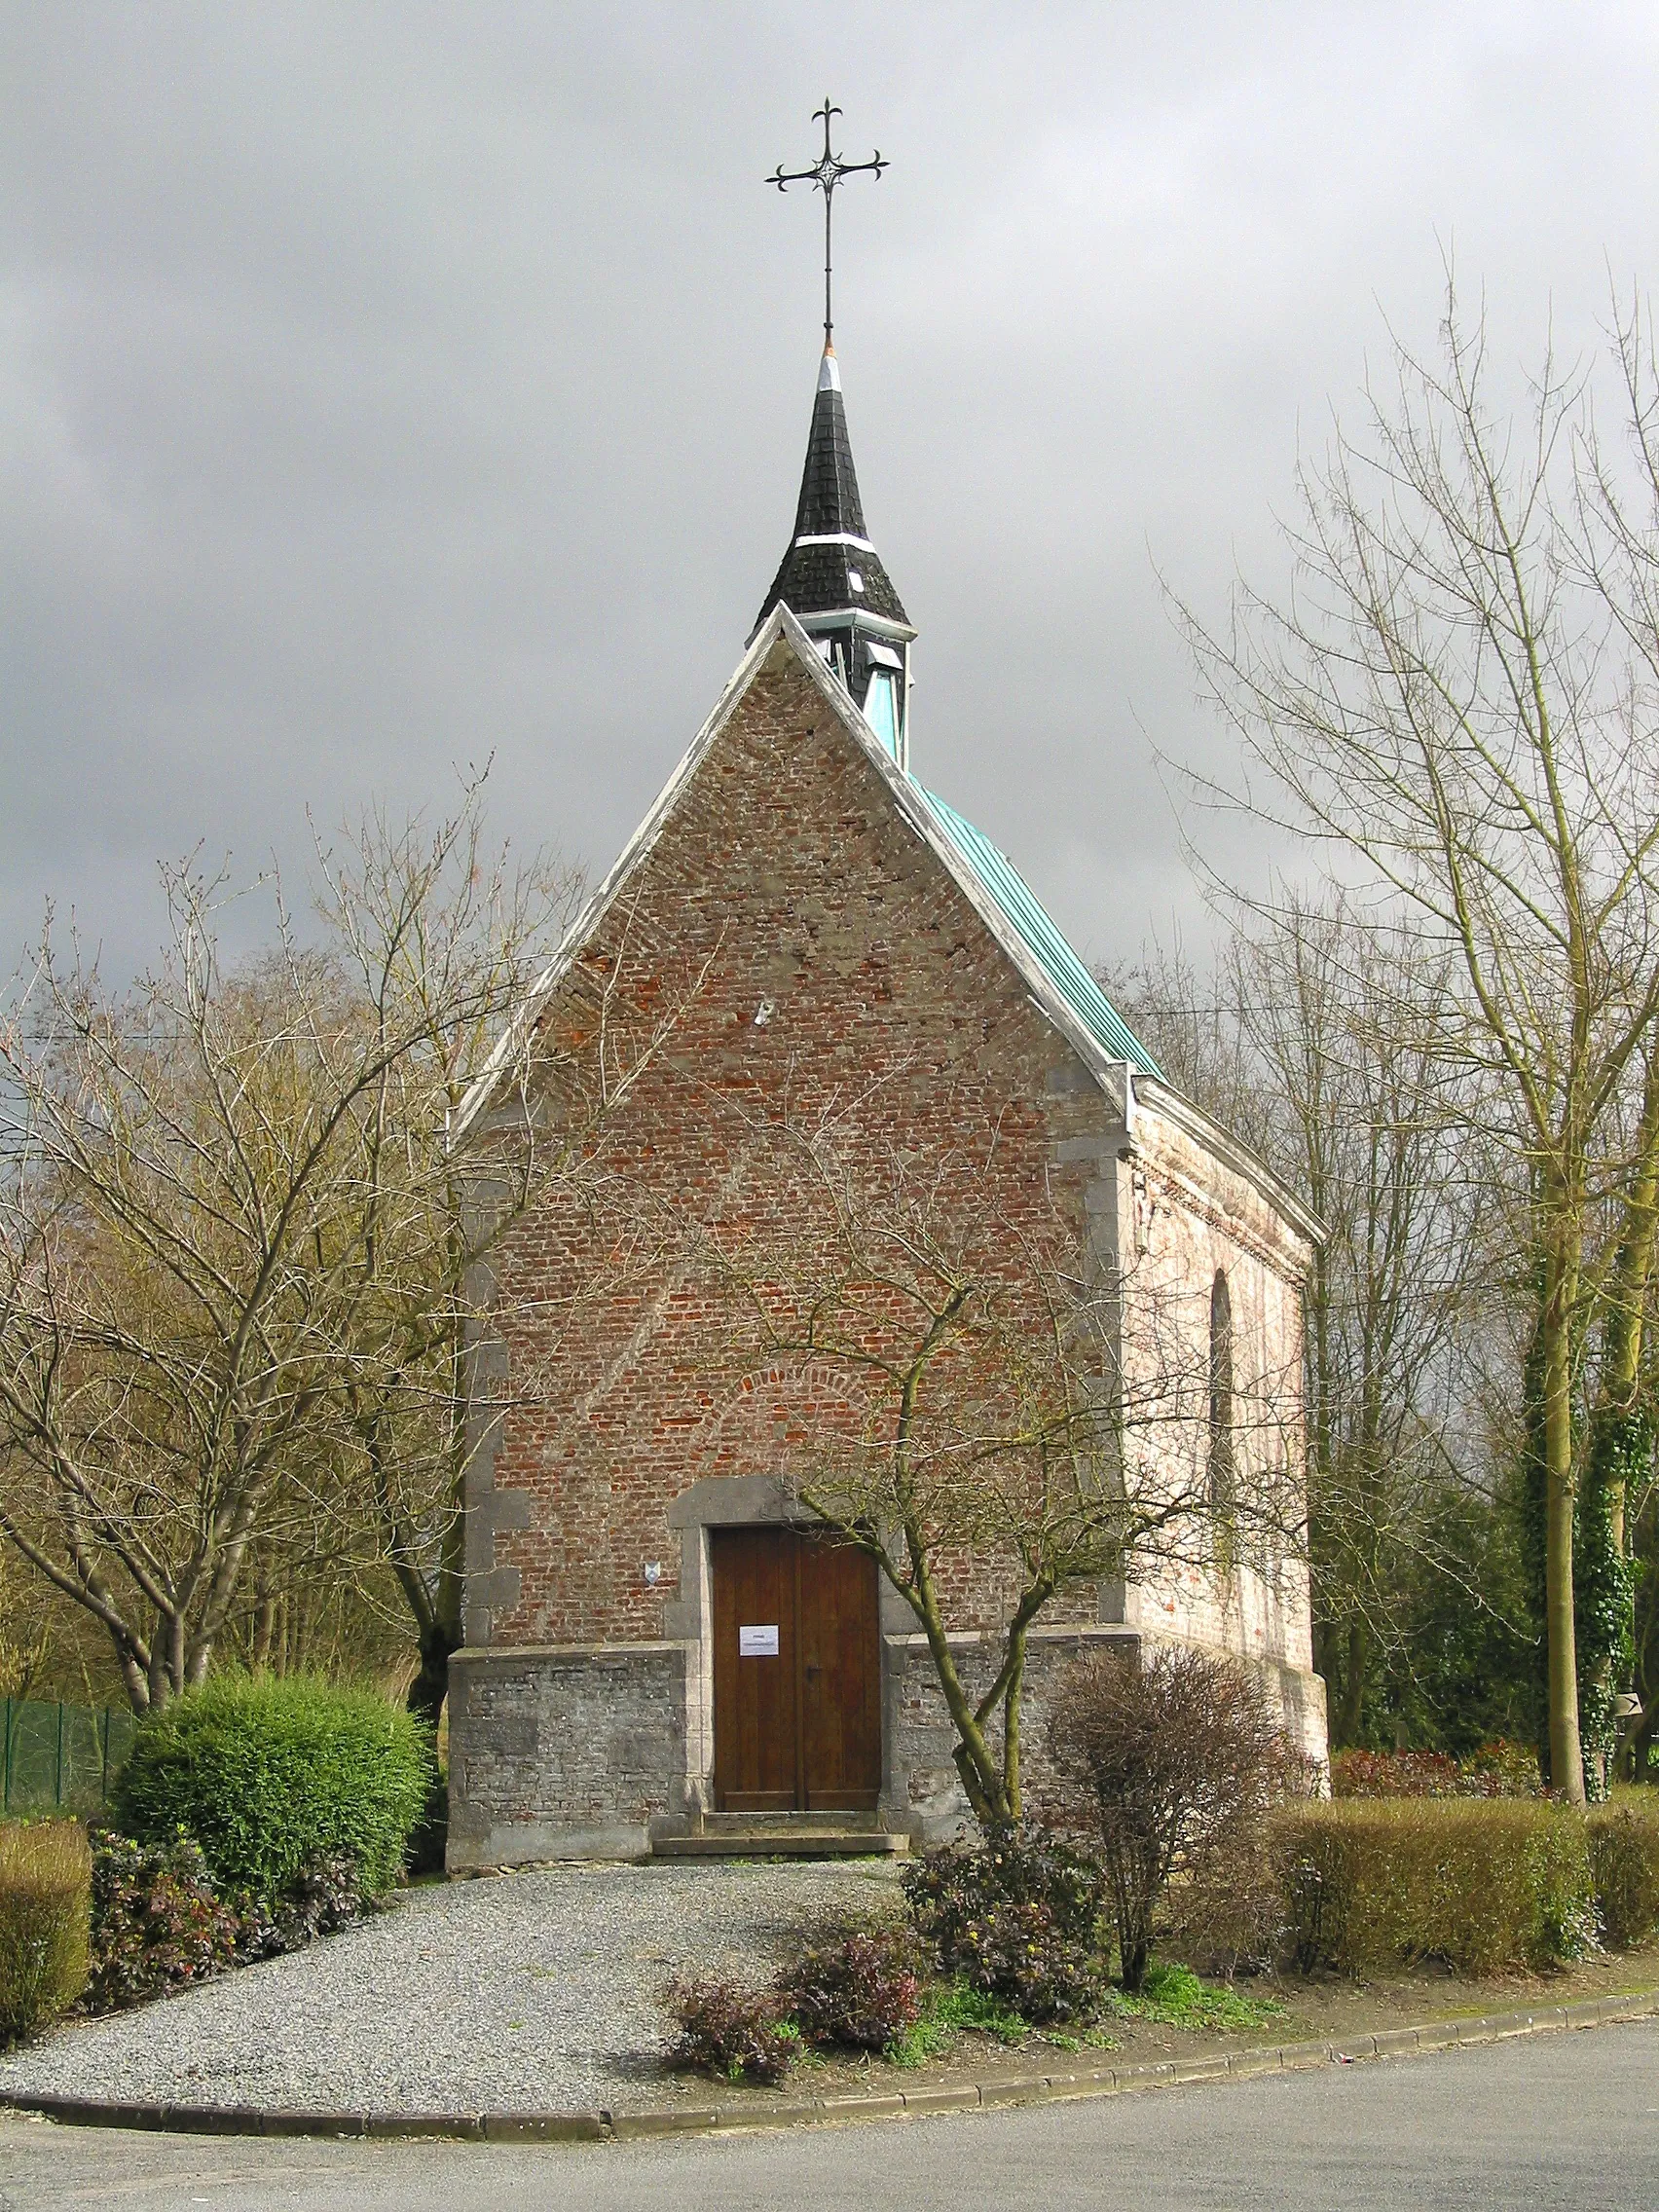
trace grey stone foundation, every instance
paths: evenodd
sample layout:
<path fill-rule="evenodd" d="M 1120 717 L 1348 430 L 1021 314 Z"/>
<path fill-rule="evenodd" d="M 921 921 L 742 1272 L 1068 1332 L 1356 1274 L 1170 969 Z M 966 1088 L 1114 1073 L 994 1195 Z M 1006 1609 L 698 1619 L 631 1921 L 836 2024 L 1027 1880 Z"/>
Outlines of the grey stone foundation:
<path fill-rule="evenodd" d="M 449 1870 L 457 1873 L 562 1858 L 641 1859 L 654 1839 L 695 1831 L 712 1804 L 713 1731 L 706 1723 L 704 1642 L 692 1638 L 656 1644 L 463 1649 L 451 1660 Z M 884 1781 L 878 1825 L 924 1847 L 963 1833 L 970 1816 L 952 1756 L 954 1734 L 930 1654 L 921 1636 L 886 1628 L 882 1638 Z M 1030 1638 L 1022 1708 L 1024 1797 L 1038 1815 L 1056 1807 L 1059 1793 L 1045 1743 L 1053 1695 L 1067 1669 L 1085 1652 L 1153 1641 L 1135 1627 L 1116 1624 L 1037 1628 Z M 1293 1736 L 1323 1741 L 1323 1684 L 1316 1676 L 1257 1661 Z M 968 1635 L 951 1642 L 969 1696 L 982 1695 L 996 1664 L 997 1641 Z"/>
<path fill-rule="evenodd" d="M 685 1653 L 680 1644 L 660 1643 L 611 1646 L 547 1646 L 459 1651 L 451 1660 L 449 1871 L 459 1872 L 563 1858 L 638 1859 L 647 1855 L 651 1821 L 668 1812 L 676 1782 L 685 1769 Z"/>

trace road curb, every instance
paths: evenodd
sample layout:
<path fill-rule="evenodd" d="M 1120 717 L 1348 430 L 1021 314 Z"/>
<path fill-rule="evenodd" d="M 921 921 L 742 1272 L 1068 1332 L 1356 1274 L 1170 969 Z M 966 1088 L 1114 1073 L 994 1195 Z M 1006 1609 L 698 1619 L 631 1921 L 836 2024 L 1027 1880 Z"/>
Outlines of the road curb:
<path fill-rule="evenodd" d="M 917 2117 L 1100 2097 L 1419 2053 L 1659 2015 L 1659 1987 L 1621 1996 L 1423 2024 L 1332 2041 L 1251 2047 L 1188 2062 L 1168 2061 L 1006 2078 L 943 2087 L 739 2106 L 625 2112 L 612 2108 L 562 2113 L 428 2114 L 317 2111 L 37 2096 L 0 2091 L 0 2110 L 32 2114 L 65 2124 L 177 2133 L 269 2137 L 406 2139 L 423 2138 L 506 2143 L 639 2140 L 687 2134 L 725 2134 L 884 2118 Z"/>

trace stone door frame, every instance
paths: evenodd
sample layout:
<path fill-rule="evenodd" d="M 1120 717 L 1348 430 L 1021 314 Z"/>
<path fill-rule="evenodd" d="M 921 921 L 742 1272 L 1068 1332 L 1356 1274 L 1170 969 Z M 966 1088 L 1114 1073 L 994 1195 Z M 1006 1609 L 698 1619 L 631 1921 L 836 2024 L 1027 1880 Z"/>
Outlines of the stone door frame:
<path fill-rule="evenodd" d="M 713 1586 L 709 1535 L 712 1529 L 753 1526 L 796 1528 L 814 1525 L 812 1516 L 801 1513 L 793 1483 L 779 1475 L 707 1477 L 696 1482 L 668 1507 L 667 1521 L 681 1538 L 680 1596 L 665 1607 L 665 1637 L 685 1651 L 685 1766 L 680 1801 L 671 1808 L 673 1829 L 697 1828 L 714 1809 L 714 1675 Z M 882 1575 L 879 1579 L 878 1638 L 882 1710 L 882 1805 L 885 1811 L 894 1792 L 892 1638 L 914 1628 L 909 1612 Z"/>

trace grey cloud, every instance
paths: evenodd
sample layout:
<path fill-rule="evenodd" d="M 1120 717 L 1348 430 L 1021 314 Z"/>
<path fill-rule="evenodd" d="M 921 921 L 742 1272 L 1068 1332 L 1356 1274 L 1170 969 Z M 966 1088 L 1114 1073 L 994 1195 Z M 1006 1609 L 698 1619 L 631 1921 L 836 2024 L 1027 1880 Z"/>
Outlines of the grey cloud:
<path fill-rule="evenodd" d="M 627 834 L 734 664 L 788 531 L 813 383 L 818 274 L 815 207 L 759 180 L 811 146 L 810 109 L 832 89 L 850 152 L 879 142 L 894 168 L 844 201 L 837 335 L 870 524 L 920 629 L 916 732 L 919 768 L 1009 848 L 1082 944 L 1108 955 L 1195 906 L 1152 749 L 1220 756 L 1161 602 L 1155 566 L 1213 611 L 1236 559 L 1271 575 L 1298 443 L 1313 445 L 1383 339 L 1382 309 L 1417 342 L 1432 339 L 1444 240 L 1487 286 L 1506 358 L 1534 351 L 1549 316 L 1568 350 L 1594 341 L 1606 276 L 1644 273 L 1658 175 L 1659 32 L 1645 8 L 1224 6 L 800 6 L 60 5 L 0 5 L 5 115 L 0 246 L 1 939 L 9 950 L 52 892 L 124 961 L 141 958 L 158 925 L 152 861 L 203 843 L 251 873 L 271 851 L 302 863 L 307 807 L 326 822 L 374 793 L 399 807 L 443 802 L 457 764 L 494 753 L 499 820 L 604 866 Z"/>

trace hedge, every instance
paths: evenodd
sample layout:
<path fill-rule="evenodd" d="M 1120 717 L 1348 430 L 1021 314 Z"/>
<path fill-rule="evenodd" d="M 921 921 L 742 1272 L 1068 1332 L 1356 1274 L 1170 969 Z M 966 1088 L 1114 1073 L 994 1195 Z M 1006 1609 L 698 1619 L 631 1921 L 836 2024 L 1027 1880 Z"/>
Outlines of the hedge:
<path fill-rule="evenodd" d="M 34 2034 L 66 2011 L 80 1998 L 88 1979 L 91 1873 L 91 1857 L 85 1833 L 77 1823 L 66 1821 L 0 1824 L 0 2048 Z"/>
<path fill-rule="evenodd" d="M 1605 1941 L 1617 1949 L 1638 1949 L 1659 1936 L 1659 1790 L 1641 1788 L 1615 1790 L 1610 1802 L 1593 1809 L 1588 1819 L 1589 1842 L 1598 1909 Z"/>
<path fill-rule="evenodd" d="M 1598 1919 L 1588 1825 L 1583 1817 L 1539 1800 L 1348 1799 L 1296 1806 L 1277 1817 L 1274 1838 L 1292 1955 L 1303 1971 L 1325 1965 L 1352 1973 L 1385 1971 L 1434 1955 L 1468 1974 L 1482 1974 L 1512 1967 L 1539 1967 L 1582 1956 L 1596 1945 Z"/>
<path fill-rule="evenodd" d="M 216 1886 L 274 1905 L 285 1899 L 316 1861 L 344 1856 L 354 1862 L 364 1893 L 378 1895 L 397 1879 L 435 1767 L 428 1732 L 418 1720 L 372 1692 L 341 1689 L 313 1679 L 230 1677 L 213 1679 L 142 1721 L 121 1776 L 113 1808 L 120 1828 L 141 1841 L 163 1844 L 182 1830 L 200 1846 Z"/>

